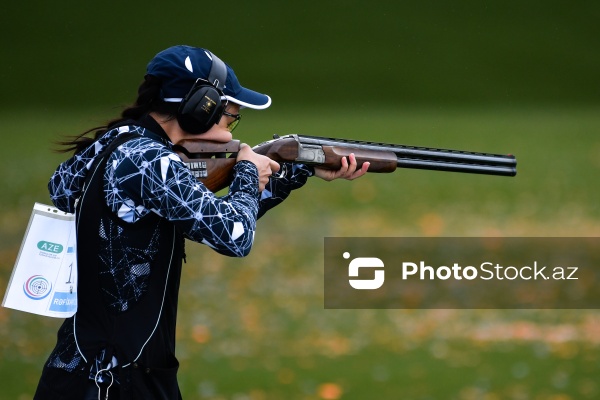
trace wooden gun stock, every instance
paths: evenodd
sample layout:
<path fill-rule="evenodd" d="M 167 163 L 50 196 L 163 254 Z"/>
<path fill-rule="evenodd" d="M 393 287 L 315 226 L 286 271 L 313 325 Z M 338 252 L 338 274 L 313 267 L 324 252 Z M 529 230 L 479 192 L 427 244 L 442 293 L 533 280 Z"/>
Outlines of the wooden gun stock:
<path fill-rule="evenodd" d="M 239 140 L 234 140 L 224 143 L 191 139 L 186 139 L 175 144 L 174 150 L 186 164 L 195 177 L 199 179 L 210 191 L 216 192 L 228 186 L 233 178 L 233 168 L 236 163 L 236 156 L 241 144 Z"/>

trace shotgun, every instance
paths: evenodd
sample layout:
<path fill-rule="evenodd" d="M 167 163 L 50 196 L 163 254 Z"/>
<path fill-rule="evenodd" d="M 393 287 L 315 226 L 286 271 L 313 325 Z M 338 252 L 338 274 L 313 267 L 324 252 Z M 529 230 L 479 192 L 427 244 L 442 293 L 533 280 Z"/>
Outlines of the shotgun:
<path fill-rule="evenodd" d="M 371 162 L 368 172 L 381 173 L 393 172 L 397 168 L 407 168 L 480 174 L 506 176 L 516 176 L 516 158 L 512 155 L 503 155 L 382 143 L 301 135 L 292 135 L 280 136 L 274 134 L 274 139 L 259 144 L 252 149 L 257 153 L 264 155 L 280 163 L 300 163 L 335 170 L 340 168 L 342 158 L 354 153 L 359 169 L 365 161 Z M 174 149 L 198 179 L 204 183 L 210 191 L 216 192 L 228 186 L 232 179 L 233 167 L 236 162 L 236 154 L 240 146 L 239 140 L 222 143 L 192 139 L 186 139 L 175 144 Z"/>

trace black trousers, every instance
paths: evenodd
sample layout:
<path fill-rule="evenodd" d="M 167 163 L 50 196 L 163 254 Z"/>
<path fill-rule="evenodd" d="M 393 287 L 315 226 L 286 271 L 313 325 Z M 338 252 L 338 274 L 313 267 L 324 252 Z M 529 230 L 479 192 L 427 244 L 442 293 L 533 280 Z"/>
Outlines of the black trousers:
<path fill-rule="evenodd" d="M 175 371 L 171 369 L 167 372 L 159 370 L 151 372 L 141 368 L 125 369 L 129 372 L 120 377 L 129 383 L 123 387 L 114 383 L 109 389 L 107 383 L 101 384 L 100 399 L 105 400 L 108 389 L 108 400 L 132 399 L 137 400 L 182 400 L 175 376 Z M 43 371 L 33 400 L 98 400 L 99 392 L 95 382 L 89 379 L 89 373 L 85 371 L 67 372 L 61 369 L 45 367 Z"/>
<path fill-rule="evenodd" d="M 34 400 L 91 400 L 106 399 L 106 392 L 109 384 L 100 384 L 100 398 L 99 395 L 99 389 L 95 382 L 89 378 L 88 373 L 84 371 L 68 372 L 61 369 L 44 367 L 36 392 L 34 396 Z M 117 384 L 113 384 L 108 390 L 108 400 L 120 400 L 120 389 Z"/>

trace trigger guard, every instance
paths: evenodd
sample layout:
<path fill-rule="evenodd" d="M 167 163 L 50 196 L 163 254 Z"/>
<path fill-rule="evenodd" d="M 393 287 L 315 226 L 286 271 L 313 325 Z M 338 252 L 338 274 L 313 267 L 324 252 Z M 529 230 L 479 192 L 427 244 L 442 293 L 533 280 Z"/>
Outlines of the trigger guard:
<path fill-rule="evenodd" d="M 280 179 L 284 178 L 287 173 L 287 168 L 288 168 L 287 164 L 283 163 L 282 162 L 281 167 L 277 173 L 272 174 L 271 177 L 273 179 Z"/>

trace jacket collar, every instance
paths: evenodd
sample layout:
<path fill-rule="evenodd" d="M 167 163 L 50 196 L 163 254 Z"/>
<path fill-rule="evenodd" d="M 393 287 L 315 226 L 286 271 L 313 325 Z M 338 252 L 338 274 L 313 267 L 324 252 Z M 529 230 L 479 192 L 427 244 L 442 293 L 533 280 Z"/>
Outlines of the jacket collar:
<path fill-rule="evenodd" d="M 152 117 L 148 114 L 146 114 L 134 123 L 134 124 L 141 127 L 145 129 L 144 136 L 149 136 L 155 139 L 159 139 L 166 144 L 173 145 L 170 139 L 164 130 L 158 122 Z"/>

